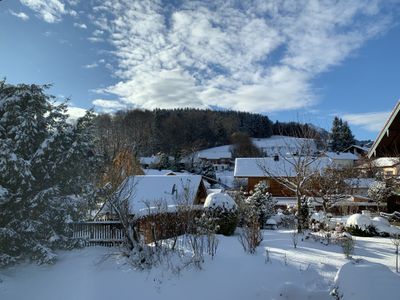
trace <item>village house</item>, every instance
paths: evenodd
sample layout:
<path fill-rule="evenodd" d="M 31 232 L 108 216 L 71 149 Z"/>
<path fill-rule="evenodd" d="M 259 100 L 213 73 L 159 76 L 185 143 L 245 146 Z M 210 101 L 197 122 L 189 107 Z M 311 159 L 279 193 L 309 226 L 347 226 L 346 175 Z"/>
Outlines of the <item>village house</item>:
<path fill-rule="evenodd" d="M 358 156 L 352 153 L 348 152 L 325 152 L 324 155 L 331 159 L 333 163 L 333 167 L 334 166 L 338 168 L 349 168 L 354 167 L 359 158 Z"/>
<path fill-rule="evenodd" d="M 179 226 L 180 211 L 189 208 L 194 210 L 202 208 L 207 195 L 207 191 L 201 176 L 197 175 L 141 175 L 129 177 L 121 186 L 120 197 L 127 200 L 129 207 L 129 211 L 138 221 L 138 226 L 140 234 L 144 237 L 146 242 L 150 242 L 154 240 L 154 235 L 157 235 L 157 239 L 168 238 L 171 233 L 181 230 Z M 111 207 L 105 205 L 98 214 L 97 220 L 107 222 L 119 222 Z M 161 218 L 164 222 L 159 222 Z M 154 227 L 156 223 L 157 228 Z"/>
<path fill-rule="evenodd" d="M 277 155 L 273 157 L 257 158 L 237 158 L 235 164 L 234 177 L 239 180 L 245 180 L 247 188 L 247 192 L 253 190 L 255 185 L 262 181 L 265 181 L 269 187 L 269 191 L 273 196 L 282 197 L 293 196 L 293 192 L 289 190 L 276 180 L 276 178 L 288 178 L 297 176 L 293 163 L 290 163 L 296 158 L 282 158 Z M 321 171 L 332 164 L 332 160 L 327 157 L 320 157 L 311 159 L 308 167 L 310 172 Z"/>
<path fill-rule="evenodd" d="M 350 146 L 343 151 L 346 152 L 352 153 L 358 156 L 359 158 L 367 156 L 368 152 L 370 148 L 363 146 L 356 145 L 352 145 Z"/>

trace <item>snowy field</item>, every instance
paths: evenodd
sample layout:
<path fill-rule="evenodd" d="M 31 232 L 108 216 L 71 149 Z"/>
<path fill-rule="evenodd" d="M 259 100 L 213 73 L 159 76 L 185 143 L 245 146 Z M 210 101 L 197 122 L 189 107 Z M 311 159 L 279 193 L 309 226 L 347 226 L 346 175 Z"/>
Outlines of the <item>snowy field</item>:
<path fill-rule="evenodd" d="M 136 271 L 119 256 L 112 256 L 105 259 L 106 254 L 118 252 L 116 248 L 92 247 L 60 253 L 58 262 L 54 265 L 42 265 L 26 264 L 16 266 L 0 271 L 0 299 L 5 300 L 90 299 L 97 300 L 108 299 L 199 299 L 203 300 L 220 299 L 294 299 L 298 300 L 309 299 L 320 300 L 333 299 L 328 292 L 333 288 L 335 276 L 342 265 L 347 262 L 340 247 L 336 245 L 327 246 L 311 240 L 299 241 L 297 249 L 293 249 L 291 231 L 264 231 L 264 240 L 255 255 L 245 254 L 236 236 L 230 237 L 218 236 L 220 242 L 216 256 L 212 261 L 207 255 L 201 271 L 191 266 L 177 273 L 166 267 L 159 267 L 149 271 Z M 395 264 L 394 248 L 389 239 L 379 238 L 356 238 L 354 258 L 362 258 L 368 262 L 384 264 L 394 272 Z M 366 292 L 363 298 L 347 297 L 343 299 L 376 299 L 365 295 L 372 295 L 377 286 L 366 283 L 368 273 L 374 273 L 374 269 L 360 265 L 356 272 L 347 272 L 347 276 L 353 277 L 354 284 L 362 287 Z M 392 272 L 388 272 L 376 273 L 381 279 L 389 273 L 390 280 L 385 279 L 387 294 L 378 299 L 395 299 L 400 293 L 400 277 Z M 270 261 L 267 262 L 265 249 L 268 249 Z M 344 276 L 341 280 L 350 283 Z"/>

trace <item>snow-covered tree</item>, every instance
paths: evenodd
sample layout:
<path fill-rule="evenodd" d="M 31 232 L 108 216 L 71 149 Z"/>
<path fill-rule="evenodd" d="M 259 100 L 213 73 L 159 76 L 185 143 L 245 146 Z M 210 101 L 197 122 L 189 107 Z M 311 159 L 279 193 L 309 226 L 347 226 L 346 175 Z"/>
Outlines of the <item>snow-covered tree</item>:
<path fill-rule="evenodd" d="M 67 123 L 66 104 L 54 105 L 54 97 L 44 93 L 48 86 L 28 85 L 10 85 L 1 80 L 0 85 L 0 265 L 11 263 L 20 258 L 30 258 L 42 262 L 51 262 L 56 257 L 52 250 L 58 247 L 70 246 L 70 228 L 67 222 L 81 217 L 89 208 L 86 196 L 94 191 L 92 178 L 98 161 L 94 152 L 91 123 L 93 115 L 89 113 L 74 125 Z"/>
<path fill-rule="evenodd" d="M 200 160 L 195 163 L 193 172 L 196 174 L 202 175 L 208 178 L 212 179 L 216 179 L 216 175 L 215 170 L 212 163 L 208 161 L 204 160 Z"/>
<path fill-rule="evenodd" d="M 254 188 L 251 194 L 246 200 L 249 206 L 250 213 L 255 213 L 258 217 L 259 222 L 260 226 L 263 226 L 268 218 L 275 214 L 275 208 L 276 200 L 274 200 L 272 196 L 268 191 L 268 186 L 265 181 L 260 181 Z"/>
<path fill-rule="evenodd" d="M 378 212 L 379 212 L 380 205 L 382 202 L 386 202 L 392 192 L 392 188 L 388 186 L 387 186 L 386 182 L 382 181 L 374 181 L 370 186 L 368 190 L 368 196 L 373 200 L 377 202 Z"/>

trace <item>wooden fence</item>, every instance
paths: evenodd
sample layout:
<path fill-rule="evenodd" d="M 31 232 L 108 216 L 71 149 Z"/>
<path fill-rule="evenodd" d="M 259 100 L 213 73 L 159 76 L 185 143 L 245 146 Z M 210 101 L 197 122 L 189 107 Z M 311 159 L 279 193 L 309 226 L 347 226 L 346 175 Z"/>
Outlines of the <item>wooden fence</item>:
<path fill-rule="evenodd" d="M 91 222 L 81 222 L 73 224 L 73 238 L 80 238 L 86 241 L 86 245 L 89 246 L 99 245 L 106 246 L 115 246 L 120 245 L 125 242 L 124 236 L 124 232 L 122 228 L 122 224 L 118 221 L 95 221 Z"/>

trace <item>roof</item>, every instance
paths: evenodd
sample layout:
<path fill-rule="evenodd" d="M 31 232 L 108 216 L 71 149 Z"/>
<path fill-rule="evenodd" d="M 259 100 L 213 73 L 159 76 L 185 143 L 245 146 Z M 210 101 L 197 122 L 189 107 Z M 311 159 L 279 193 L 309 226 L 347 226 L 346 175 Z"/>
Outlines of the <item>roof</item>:
<path fill-rule="evenodd" d="M 359 159 L 358 156 L 352 153 L 348 152 L 326 152 L 325 155 L 330 158 L 334 160 L 357 160 Z"/>
<path fill-rule="evenodd" d="M 381 157 L 372 161 L 372 165 L 376 167 L 391 167 L 396 165 L 400 163 L 400 158 L 392 157 Z"/>
<path fill-rule="evenodd" d="M 134 213 L 146 214 L 150 207 L 156 207 L 160 205 L 163 207 L 171 207 L 183 204 L 194 204 L 198 190 L 202 182 L 202 177 L 199 175 L 178 175 L 174 176 L 156 175 L 142 175 L 129 177 L 127 182 L 124 186 L 121 194 L 126 195 L 129 199 L 129 204 L 131 212 Z"/>
<path fill-rule="evenodd" d="M 232 154 L 230 150 L 231 146 L 232 145 L 225 145 L 223 146 L 215 147 L 198 151 L 197 156 L 198 158 L 211 159 L 230 159 L 232 158 Z"/>
<path fill-rule="evenodd" d="M 392 156 L 398 155 L 400 152 L 400 118 L 399 114 L 400 110 L 400 101 L 398 101 L 396 105 L 392 111 L 384 126 L 378 135 L 368 154 L 369 158 L 373 157 Z"/>
<path fill-rule="evenodd" d="M 370 185 L 376 181 L 374 178 L 350 178 L 344 180 L 346 184 L 353 188 L 369 188 Z"/>
<path fill-rule="evenodd" d="M 273 157 L 266 157 L 264 158 L 237 158 L 235 162 L 235 166 L 234 175 L 236 177 L 294 177 L 296 173 L 293 164 L 299 157 L 291 158 L 281 158 L 276 162 Z M 309 170 L 312 172 L 321 170 L 327 167 L 332 164 L 332 160 L 327 157 L 319 157 L 311 161 L 310 159 Z M 305 157 L 302 159 L 306 159 Z"/>
<path fill-rule="evenodd" d="M 349 151 L 352 148 L 356 148 L 364 152 L 368 152 L 370 148 L 363 146 L 356 145 L 353 145 L 349 146 L 349 147 L 345 149 L 345 152 Z"/>
<path fill-rule="evenodd" d="M 310 143 L 314 145 L 315 145 L 315 141 L 314 139 L 302 138 L 287 136 L 279 135 L 272 135 L 271 137 L 267 138 L 253 138 L 252 140 L 254 144 L 258 147 L 268 147 L 285 146 L 292 147 L 290 146 L 295 146 L 299 147 L 303 143 Z"/>
<path fill-rule="evenodd" d="M 171 170 L 164 169 L 158 170 L 160 169 L 144 169 L 144 175 L 175 175 L 176 173 Z"/>

